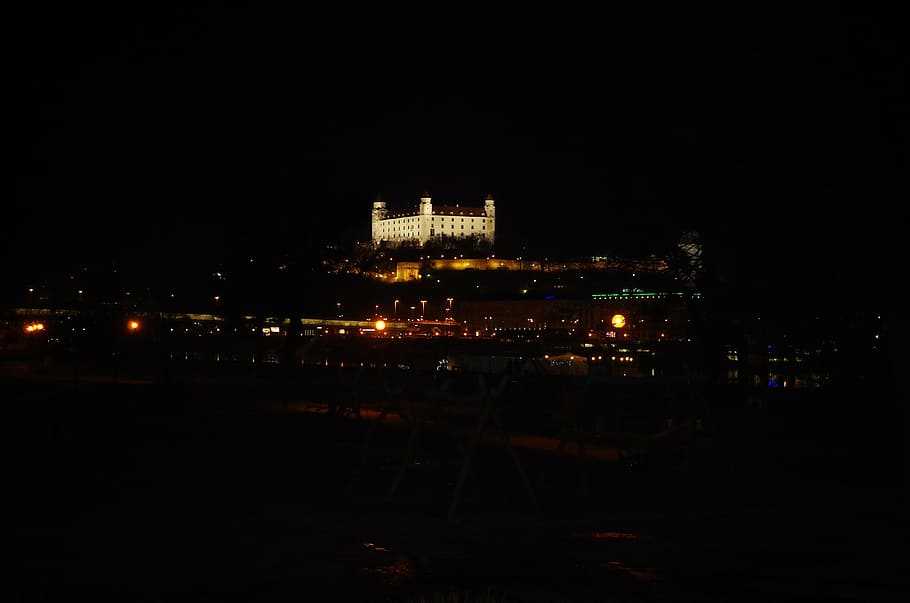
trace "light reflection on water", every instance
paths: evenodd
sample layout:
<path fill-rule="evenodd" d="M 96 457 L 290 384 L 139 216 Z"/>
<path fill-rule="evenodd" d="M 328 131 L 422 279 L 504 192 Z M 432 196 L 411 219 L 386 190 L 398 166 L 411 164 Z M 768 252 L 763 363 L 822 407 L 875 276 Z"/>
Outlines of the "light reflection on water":
<path fill-rule="evenodd" d="M 618 561 L 608 561 L 607 564 L 608 568 L 624 572 L 629 574 L 639 579 L 649 581 L 653 581 L 658 580 L 654 569 L 650 568 L 640 568 L 630 567 Z"/>
<path fill-rule="evenodd" d="M 412 559 L 407 555 L 393 553 L 390 549 L 371 542 L 367 542 L 362 545 L 364 549 L 381 554 L 376 564 L 368 563 L 359 568 L 359 573 L 375 576 L 388 586 L 398 586 L 417 579 L 418 569 Z M 658 577 L 654 568 L 632 567 L 620 561 L 606 561 L 606 568 L 611 571 L 619 571 L 644 581 L 657 581 Z M 639 534 L 623 532 L 591 532 L 581 535 L 586 538 L 601 540 L 636 540 L 640 538 Z"/>
<path fill-rule="evenodd" d="M 761 377 L 758 384 L 762 389 L 773 390 L 813 390 L 831 387 L 833 376 L 830 371 L 788 366 L 772 367 L 768 373 Z M 242 360 L 253 365 L 275 365 L 281 363 L 280 355 L 276 349 L 264 349 L 241 354 L 234 352 L 171 351 L 169 356 L 170 360 L 181 360 L 186 363 L 215 366 L 223 366 L 242 363 Z M 298 358 L 300 365 L 321 366 L 327 367 L 366 366 L 377 368 L 388 366 L 380 359 L 366 360 L 341 356 L 330 357 L 326 355 L 317 360 Z M 730 384 L 740 383 L 744 376 L 738 368 L 731 368 L 719 375 L 719 382 Z"/>
<path fill-rule="evenodd" d="M 376 565 L 370 565 L 359 568 L 361 573 L 373 575 L 378 577 L 384 582 L 389 585 L 398 585 L 413 580 L 417 574 L 417 569 L 411 559 L 405 555 L 391 555 L 391 550 L 373 543 L 364 543 L 363 547 L 369 550 L 378 552 L 383 554 L 383 558 L 388 560 L 386 562 Z"/>
<path fill-rule="evenodd" d="M 642 568 L 629 566 L 619 561 L 607 561 L 607 567 L 609 570 L 618 571 L 631 575 L 638 579 L 648 581 L 654 581 L 658 579 L 654 568 Z M 629 541 L 641 539 L 641 535 L 636 533 L 612 531 L 593 531 L 580 534 L 580 537 L 595 540 L 608 540 Z"/>
<path fill-rule="evenodd" d="M 608 531 L 606 532 L 591 532 L 583 535 L 584 537 L 594 539 L 613 539 L 632 540 L 637 539 L 641 536 L 633 533 L 617 532 Z"/>

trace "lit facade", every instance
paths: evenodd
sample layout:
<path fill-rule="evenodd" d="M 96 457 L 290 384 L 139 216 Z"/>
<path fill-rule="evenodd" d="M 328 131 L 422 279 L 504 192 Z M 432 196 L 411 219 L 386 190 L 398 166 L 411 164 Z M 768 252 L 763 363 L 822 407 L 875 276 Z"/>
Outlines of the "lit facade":
<path fill-rule="evenodd" d="M 372 240 L 374 244 L 384 243 L 394 246 L 405 244 L 423 245 L 431 241 L 441 241 L 447 238 L 475 238 L 484 240 L 492 244 L 495 240 L 495 203 L 492 195 L 487 195 L 483 207 L 463 207 L 458 204 L 453 206 L 433 205 L 432 200 L 428 193 L 424 193 L 416 211 L 390 212 L 385 201 L 378 200 L 373 202 L 372 217 Z"/>

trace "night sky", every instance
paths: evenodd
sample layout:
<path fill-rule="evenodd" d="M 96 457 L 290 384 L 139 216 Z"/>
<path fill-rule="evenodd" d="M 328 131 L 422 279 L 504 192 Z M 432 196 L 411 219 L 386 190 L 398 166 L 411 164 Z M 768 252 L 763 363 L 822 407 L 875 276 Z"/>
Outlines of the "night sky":
<path fill-rule="evenodd" d="M 497 199 L 498 242 L 510 247 L 525 244 L 544 253 L 615 253 L 633 256 L 671 246 L 684 231 L 695 230 L 739 278 L 823 287 L 875 287 L 906 246 L 897 243 L 896 176 L 906 165 L 901 115 L 906 62 L 893 34 L 892 16 L 863 5 L 820 4 L 786 11 L 764 3 L 737 3 L 731 8 L 639 5 L 529 8 L 521 3 L 436 2 L 312 8 L 308 3 L 188 3 L 32 5 L 7 13 L 7 117 L 12 122 L 13 190 L 5 211 L 4 251 L 12 278 L 65 262 L 135 262 L 167 270 L 190 256 L 196 260 L 277 249 L 304 249 L 368 238 L 370 205 L 378 193 L 394 208 L 414 206 L 425 188 L 438 202 L 479 205 L 488 192 Z"/>

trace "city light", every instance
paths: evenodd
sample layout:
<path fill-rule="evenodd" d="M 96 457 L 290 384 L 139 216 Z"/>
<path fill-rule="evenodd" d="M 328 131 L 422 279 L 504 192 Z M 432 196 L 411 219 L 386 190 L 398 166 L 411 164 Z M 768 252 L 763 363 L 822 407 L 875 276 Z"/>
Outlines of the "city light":
<path fill-rule="evenodd" d="M 139 321 L 134 319 L 132 319 L 127 322 L 127 329 L 131 332 L 135 332 L 139 330 L 141 325 Z"/>
<path fill-rule="evenodd" d="M 45 330 L 45 325 L 40 322 L 31 323 L 27 324 L 24 328 L 25 332 L 30 333 L 39 332 Z"/>

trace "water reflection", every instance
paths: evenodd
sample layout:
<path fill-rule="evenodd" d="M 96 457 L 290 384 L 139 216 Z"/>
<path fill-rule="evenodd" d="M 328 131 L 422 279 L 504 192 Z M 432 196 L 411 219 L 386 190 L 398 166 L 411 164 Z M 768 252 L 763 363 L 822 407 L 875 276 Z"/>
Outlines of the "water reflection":
<path fill-rule="evenodd" d="M 747 370 L 732 361 L 718 375 L 718 382 L 732 385 L 749 383 L 758 388 L 772 390 L 811 390 L 827 388 L 836 380 L 832 371 L 809 362 L 795 362 L 788 356 L 771 356 L 763 365 L 760 371 Z M 383 368 L 394 365 L 394 354 L 409 354 L 409 358 L 417 357 L 424 361 L 439 362 L 441 352 L 431 352 L 415 347 L 411 351 L 371 348 L 364 344 L 363 349 L 353 346 L 342 349 L 319 349 L 319 355 L 310 349 L 303 349 L 296 354 L 295 362 L 302 366 L 338 367 L 356 366 L 374 368 Z M 284 361 L 278 348 L 265 346 L 257 349 L 239 351 L 222 349 L 206 350 L 182 350 L 169 352 L 168 357 L 171 362 L 186 365 L 195 369 L 229 370 L 233 367 L 278 365 Z M 669 377 L 649 373 L 650 376 L 642 375 L 632 381 L 648 381 L 665 382 Z"/>
<path fill-rule="evenodd" d="M 610 531 L 606 532 L 591 532 L 584 535 L 584 537 L 595 539 L 608 539 L 631 540 L 637 539 L 641 536 L 639 534 L 620 532 L 615 532 Z"/>
<path fill-rule="evenodd" d="M 360 573 L 376 576 L 385 584 L 391 586 L 397 586 L 415 579 L 417 575 L 417 569 L 414 563 L 407 555 L 393 554 L 391 550 L 373 543 L 366 542 L 362 548 L 382 554 L 382 563 L 364 566 L 359 569 Z"/>
<path fill-rule="evenodd" d="M 640 568 L 630 567 L 618 561 L 608 561 L 607 565 L 609 569 L 621 571 L 642 580 L 649 581 L 653 581 L 658 580 L 654 568 Z"/>

